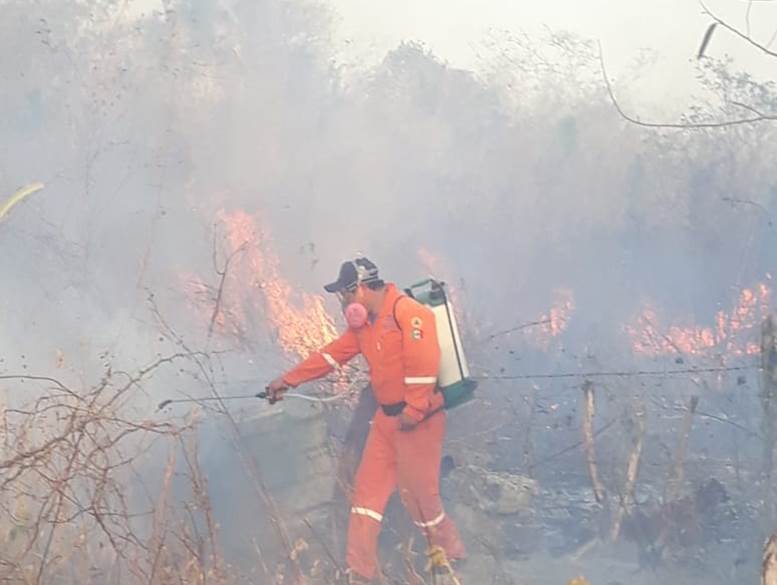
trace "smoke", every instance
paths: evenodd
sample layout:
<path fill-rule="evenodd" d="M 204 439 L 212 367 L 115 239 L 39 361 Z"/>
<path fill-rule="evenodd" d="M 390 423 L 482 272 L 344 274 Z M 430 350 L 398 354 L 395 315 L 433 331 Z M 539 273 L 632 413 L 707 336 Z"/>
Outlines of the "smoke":
<path fill-rule="evenodd" d="M 316 292 L 334 276 L 341 261 L 362 252 L 378 263 L 385 277 L 405 285 L 425 276 L 424 249 L 441 260 L 479 337 L 549 314 L 555 298 L 569 294 L 574 307 L 562 336 L 565 351 L 533 365 L 569 365 L 585 354 L 631 363 L 625 324 L 650 303 L 668 320 L 712 326 L 717 311 L 729 312 L 742 291 L 774 273 L 777 182 L 775 127 L 766 124 L 684 132 L 645 130 L 619 118 L 605 93 L 593 44 L 559 32 L 543 38 L 496 36 L 478 74 L 451 68 L 416 42 L 399 45 L 376 68 L 345 80 L 333 61 L 328 9 L 314 2 L 170 0 L 140 17 L 128 16 L 123 2 L 5 1 L 0 29 L 0 71 L 0 197 L 36 180 L 47 186 L 17 206 L 0 225 L 0 269 L 4 281 L 0 345 L 4 369 L 60 373 L 82 381 L 96 378 L 104 367 L 106 353 L 130 366 L 144 364 L 169 347 L 149 309 L 149 294 L 181 335 L 203 345 L 206 328 L 193 315 L 183 282 L 192 274 L 218 285 L 213 247 L 223 241 L 219 211 L 251 213 L 278 255 L 283 276 L 301 291 Z M 742 102 L 765 111 L 777 105 L 776 89 L 714 62 L 698 72 L 709 92 L 686 116 L 688 123 L 737 116 Z M 280 361 L 269 330 L 239 360 L 243 374 L 270 377 Z M 528 363 L 507 362 L 506 349 L 526 348 L 514 341 L 477 347 L 487 364 L 520 372 Z"/>
<path fill-rule="evenodd" d="M 717 305 L 732 300 L 730 286 L 749 284 L 772 269 L 762 250 L 769 246 L 777 183 L 772 166 L 772 128 L 760 126 L 714 132 L 651 134 L 620 121 L 603 93 L 591 44 L 562 33 L 545 38 L 495 37 L 483 75 L 451 69 L 413 42 L 398 47 L 375 69 L 345 85 L 332 63 L 326 9 L 314 3 L 166 2 L 163 10 L 130 20 L 119 3 L 27 4 L 7 2 L 2 42 L 20 58 L 3 64 L 5 116 L 2 185 L 7 194 L 28 181 L 45 180 L 47 188 L 19 209 L 3 227 L 5 275 L 13 275 L 7 329 L 16 349 L 28 339 L 50 339 L 46 345 L 67 346 L 80 337 L 110 339 L 115 320 L 142 319 L 146 290 L 174 298 L 181 271 L 208 273 L 216 211 L 240 208 L 256 215 L 277 245 L 286 275 L 302 289 L 317 290 L 343 259 L 360 251 L 374 256 L 388 276 L 405 283 L 419 276 L 421 246 L 444 258 L 454 277 L 465 281 L 478 314 L 488 321 L 539 313 L 558 286 L 574 289 L 580 316 L 616 311 L 620 320 L 642 296 L 705 319 Z M 707 72 L 711 84 L 754 106 L 775 99 L 769 89 L 720 70 Z M 34 313 L 36 335 L 20 335 Z"/>

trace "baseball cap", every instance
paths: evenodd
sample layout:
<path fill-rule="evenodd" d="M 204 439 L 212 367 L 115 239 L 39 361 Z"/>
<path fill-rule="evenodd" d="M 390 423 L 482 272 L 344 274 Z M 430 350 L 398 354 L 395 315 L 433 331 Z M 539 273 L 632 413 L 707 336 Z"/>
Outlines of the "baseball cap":
<path fill-rule="evenodd" d="M 342 291 L 351 291 L 355 290 L 358 284 L 363 283 L 367 284 L 380 281 L 380 279 L 377 266 L 367 258 L 362 257 L 351 261 L 342 262 L 337 280 L 324 286 L 325 291 L 332 293 Z"/>

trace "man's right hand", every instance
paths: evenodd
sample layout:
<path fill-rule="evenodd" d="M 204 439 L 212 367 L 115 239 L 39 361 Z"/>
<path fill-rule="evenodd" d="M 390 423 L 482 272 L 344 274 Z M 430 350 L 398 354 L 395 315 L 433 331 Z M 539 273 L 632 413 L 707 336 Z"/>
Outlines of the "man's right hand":
<path fill-rule="evenodd" d="M 270 404 L 272 404 L 283 399 L 282 395 L 289 389 L 289 385 L 284 381 L 282 376 L 270 382 L 266 388 L 267 392 L 267 398 Z"/>

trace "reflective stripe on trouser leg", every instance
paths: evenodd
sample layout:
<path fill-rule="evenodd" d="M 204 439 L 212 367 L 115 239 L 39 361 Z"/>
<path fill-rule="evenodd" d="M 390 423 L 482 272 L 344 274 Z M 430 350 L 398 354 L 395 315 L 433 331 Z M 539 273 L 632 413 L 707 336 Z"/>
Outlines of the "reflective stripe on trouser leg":
<path fill-rule="evenodd" d="M 430 521 L 426 522 L 414 522 L 417 527 L 421 528 L 429 528 L 434 527 L 440 524 L 445 518 L 445 513 L 443 510 L 437 517 Z"/>
<path fill-rule="evenodd" d="M 379 523 L 382 523 L 383 515 L 373 510 L 366 508 L 353 506 L 350 513 L 368 517 L 374 520 Z"/>
<path fill-rule="evenodd" d="M 412 433 L 397 432 L 394 438 L 397 447 L 398 485 L 403 502 L 415 522 L 432 544 L 441 546 L 449 559 L 463 558 L 467 553 L 455 525 L 447 514 L 443 513 L 444 507 L 440 499 L 439 488 L 439 473 L 446 419 L 444 414 L 430 418 Z"/>
<path fill-rule="evenodd" d="M 349 515 L 349 522 L 346 561 L 348 567 L 355 573 L 367 578 L 372 578 L 376 575 L 378 566 L 378 536 L 382 526 L 381 522 L 387 501 L 396 488 L 396 458 L 393 438 L 396 432 L 395 419 L 378 415 L 371 425 L 360 464 L 354 480 L 351 503 L 352 511 Z M 364 514 L 369 510 L 372 514 Z"/>

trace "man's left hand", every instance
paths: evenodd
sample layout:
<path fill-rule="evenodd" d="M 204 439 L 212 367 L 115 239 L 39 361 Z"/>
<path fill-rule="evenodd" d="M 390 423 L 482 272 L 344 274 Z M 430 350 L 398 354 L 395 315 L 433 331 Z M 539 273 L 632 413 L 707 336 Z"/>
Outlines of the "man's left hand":
<path fill-rule="evenodd" d="M 413 429 L 417 426 L 418 422 L 410 416 L 404 412 L 399 415 L 399 429 L 402 431 L 409 431 Z"/>
<path fill-rule="evenodd" d="M 269 383 L 266 388 L 268 394 L 267 398 L 270 404 L 273 404 L 279 401 L 283 400 L 282 396 L 288 389 L 288 385 L 281 376 Z"/>

